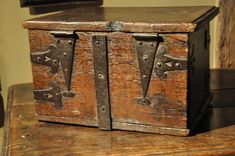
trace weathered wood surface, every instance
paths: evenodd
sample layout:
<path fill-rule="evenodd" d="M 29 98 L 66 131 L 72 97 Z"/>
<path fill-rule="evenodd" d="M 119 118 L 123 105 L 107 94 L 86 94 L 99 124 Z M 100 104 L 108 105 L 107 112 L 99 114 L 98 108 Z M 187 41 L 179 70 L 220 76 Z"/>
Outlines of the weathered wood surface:
<path fill-rule="evenodd" d="M 23 25 L 24 27 L 29 29 L 64 30 L 93 31 L 102 31 L 143 32 L 193 32 L 197 27 L 197 25 L 207 22 L 217 15 L 218 11 L 218 8 L 207 6 L 193 7 L 170 7 L 148 8 L 104 8 L 100 7 L 90 8 L 81 8 L 43 17 L 39 18 L 35 18 L 24 22 Z"/>
<path fill-rule="evenodd" d="M 142 97 L 141 88 L 141 83 L 138 64 L 134 44 L 134 39 L 131 34 L 119 32 L 109 33 L 77 32 L 79 39 L 76 41 L 73 70 L 71 85 L 71 91 L 77 95 L 73 98 L 65 98 L 63 107 L 60 109 L 55 109 L 51 103 L 43 102 L 37 102 L 36 107 L 37 117 L 41 120 L 93 126 L 98 126 L 96 104 L 94 74 L 92 42 L 91 40 L 93 35 L 108 35 L 108 52 L 110 92 L 111 102 L 113 129 L 122 129 L 161 133 L 166 133 L 176 135 L 188 135 L 187 124 L 187 70 L 169 72 L 166 80 L 160 80 L 153 71 L 147 96 L 151 99 L 158 98 L 156 101 L 152 100 L 152 105 L 146 106 L 137 103 L 137 98 Z M 188 38 L 187 34 L 160 34 L 165 41 L 160 44 L 168 47 L 169 55 L 176 57 L 188 59 Z M 62 71 L 56 74 L 50 74 L 50 67 L 33 64 L 33 73 L 34 89 L 41 89 L 49 88 L 49 82 L 57 80 L 64 89 L 65 87 Z M 31 53 L 47 50 L 49 44 L 55 42 L 55 38 L 48 31 L 36 30 L 30 30 L 29 35 Z"/>
<path fill-rule="evenodd" d="M 217 44 L 216 48 L 217 60 L 217 66 L 224 69 L 225 68 L 229 68 L 234 69 L 235 67 L 235 20 L 235 1 L 233 0 L 220 0 L 220 4 L 219 2 L 220 8 L 220 13 L 218 17 L 218 21 L 217 35 L 216 45 Z"/>
<path fill-rule="evenodd" d="M 235 155 L 235 119 L 234 115 L 235 111 L 235 101 L 228 107 L 221 107 L 211 108 L 198 127 L 195 135 L 190 137 L 181 137 L 134 132 L 122 131 L 101 131 L 96 128 L 91 128 L 79 126 L 67 125 L 52 123 L 38 122 L 35 116 L 34 102 L 32 96 L 32 84 L 23 84 L 21 85 L 14 85 L 9 91 L 8 106 L 6 114 L 4 141 L 2 152 L 2 156 L 41 156 L 48 155 L 52 156 L 77 155 L 157 155 L 206 155 Z M 220 98 L 223 98 L 224 94 L 219 94 Z M 216 98 L 214 99 L 213 104 L 217 103 Z M 219 90 L 214 92 L 220 92 Z"/>

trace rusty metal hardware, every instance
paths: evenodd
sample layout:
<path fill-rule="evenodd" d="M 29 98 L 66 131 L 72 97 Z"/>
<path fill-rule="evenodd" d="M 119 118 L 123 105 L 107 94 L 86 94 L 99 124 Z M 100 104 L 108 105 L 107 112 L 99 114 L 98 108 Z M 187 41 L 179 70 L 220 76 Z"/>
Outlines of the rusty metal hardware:
<path fill-rule="evenodd" d="M 44 101 L 52 103 L 54 106 L 54 107 L 58 109 L 62 107 L 62 97 L 61 90 L 58 83 L 54 81 L 50 83 L 50 88 L 37 90 L 32 91 L 34 92 L 34 99 L 40 102 L 40 101 Z"/>
<path fill-rule="evenodd" d="M 173 57 L 167 54 L 168 53 L 167 48 L 167 47 L 163 45 L 159 45 L 156 55 L 154 67 L 154 70 L 157 76 L 161 79 L 163 79 L 167 77 L 166 71 L 167 72 L 177 70 L 186 70 L 187 68 L 187 64 L 188 60 L 183 58 L 179 58 Z"/>
<path fill-rule="evenodd" d="M 135 42 L 136 53 L 137 57 L 140 74 L 141 83 L 142 87 L 142 97 L 138 98 L 137 101 L 139 103 L 145 105 L 149 105 L 150 103 L 150 102 L 147 98 L 147 93 L 151 77 L 154 64 L 155 57 L 159 42 L 163 41 L 162 40 L 162 38 L 157 35 L 153 34 L 154 35 L 142 34 L 134 34 Z"/>
<path fill-rule="evenodd" d="M 98 35 L 92 37 L 93 53 L 94 62 L 95 78 L 96 91 L 97 105 L 98 118 L 99 128 L 103 130 L 111 130 L 112 128 L 111 114 L 110 103 L 109 88 L 108 69 L 108 62 L 107 43 L 107 37 L 105 36 Z"/>
<path fill-rule="evenodd" d="M 71 78 L 73 66 L 73 60 L 74 52 L 76 37 L 77 37 L 75 33 L 74 32 L 64 31 L 52 31 L 51 34 L 54 35 L 55 39 L 55 43 L 50 44 L 48 48 L 49 49 L 45 51 L 35 52 L 31 52 L 31 62 L 37 64 L 39 64 L 51 67 L 51 73 L 57 73 L 60 67 L 61 66 L 63 73 L 67 90 L 70 91 Z"/>

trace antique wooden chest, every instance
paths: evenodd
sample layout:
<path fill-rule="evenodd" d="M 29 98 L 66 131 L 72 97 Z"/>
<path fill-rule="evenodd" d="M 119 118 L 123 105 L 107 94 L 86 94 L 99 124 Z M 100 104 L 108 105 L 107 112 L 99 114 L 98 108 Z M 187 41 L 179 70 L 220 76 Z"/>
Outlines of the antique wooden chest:
<path fill-rule="evenodd" d="M 194 7 L 146 8 L 104 8 L 100 7 L 80 8 L 29 20 L 24 22 L 23 26 L 29 30 L 30 52 L 32 64 L 36 113 L 38 120 L 98 127 L 103 130 L 117 129 L 184 136 L 189 135 L 198 122 L 212 97 L 209 90 L 209 44 L 210 40 L 209 29 L 209 22 L 218 12 L 218 8 L 206 6 Z"/>

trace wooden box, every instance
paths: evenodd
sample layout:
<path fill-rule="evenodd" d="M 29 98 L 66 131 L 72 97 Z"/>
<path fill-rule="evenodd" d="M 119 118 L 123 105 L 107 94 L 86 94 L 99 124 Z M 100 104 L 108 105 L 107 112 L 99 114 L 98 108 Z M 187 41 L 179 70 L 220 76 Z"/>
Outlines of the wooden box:
<path fill-rule="evenodd" d="M 32 64 L 36 113 L 38 120 L 98 127 L 103 130 L 117 129 L 184 136 L 189 135 L 198 122 L 212 97 L 209 90 L 209 45 L 210 41 L 209 28 L 209 22 L 218 12 L 218 8 L 206 6 L 198 7 L 142 8 L 80 8 L 29 20 L 24 22 L 23 26 L 29 30 L 30 52 Z"/>

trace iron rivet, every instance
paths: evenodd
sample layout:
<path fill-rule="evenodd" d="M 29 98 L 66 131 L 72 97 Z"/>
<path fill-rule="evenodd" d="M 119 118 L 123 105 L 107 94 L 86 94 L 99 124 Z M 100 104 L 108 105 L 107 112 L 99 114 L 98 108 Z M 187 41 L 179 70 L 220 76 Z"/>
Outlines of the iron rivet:
<path fill-rule="evenodd" d="M 157 65 L 160 69 L 162 65 L 162 63 L 161 62 L 157 62 Z"/>
<path fill-rule="evenodd" d="M 102 74 L 98 74 L 98 78 L 100 79 L 104 79 L 104 75 Z"/>
<path fill-rule="evenodd" d="M 65 68 L 65 72 L 68 72 L 68 70 L 69 69 Z"/>
<path fill-rule="evenodd" d="M 60 96 L 60 94 L 56 93 L 55 96 L 59 98 Z"/>
<path fill-rule="evenodd" d="M 25 135 L 21 135 L 21 138 L 26 138 L 26 136 Z"/>
<path fill-rule="evenodd" d="M 180 68 L 180 63 L 177 63 L 176 62 L 175 67 Z"/>
<path fill-rule="evenodd" d="M 155 45 L 151 42 L 150 45 L 151 46 Z"/>
<path fill-rule="evenodd" d="M 64 57 L 67 57 L 67 53 L 63 52 L 65 53 L 63 53 Z"/>
<path fill-rule="evenodd" d="M 44 93 L 43 96 L 47 98 L 49 97 L 47 93 Z"/>
<path fill-rule="evenodd" d="M 106 107 L 104 106 L 103 106 L 100 108 L 102 112 L 105 112 L 106 111 Z"/>
<path fill-rule="evenodd" d="M 53 62 L 53 64 L 57 64 L 57 60 L 54 59 Z"/>
<path fill-rule="evenodd" d="M 140 46 L 142 46 L 144 44 L 141 42 L 136 43 Z"/>
<path fill-rule="evenodd" d="M 144 60 L 148 59 L 148 55 L 144 55 L 143 57 L 143 61 Z"/>
<path fill-rule="evenodd" d="M 67 41 L 69 42 L 67 43 L 72 44 L 72 41 L 70 40 Z"/>
<path fill-rule="evenodd" d="M 40 63 L 42 61 L 41 57 L 37 57 L 37 59 Z"/>
<path fill-rule="evenodd" d="M 146 75 L 142 75 L 143 79 L 144 78 L 148 77 Z"/>
<path fill-rule="evenodd" d="M 94 42 L 96 43 L 95 44 L 98 46 L 100 45 L 100 41 L 98 40 Z"/>

